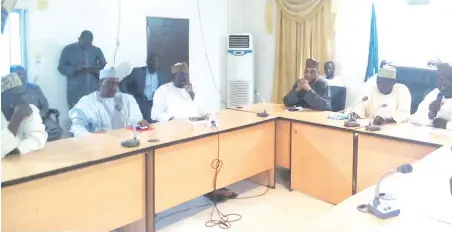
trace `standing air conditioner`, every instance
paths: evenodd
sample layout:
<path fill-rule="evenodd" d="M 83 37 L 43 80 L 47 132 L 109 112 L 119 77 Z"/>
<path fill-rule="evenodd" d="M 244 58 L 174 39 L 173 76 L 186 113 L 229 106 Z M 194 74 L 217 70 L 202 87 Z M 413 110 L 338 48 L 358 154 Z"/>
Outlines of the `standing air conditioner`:
<path fill-rule="evenodd" d="M 252 35 L 250 34 L 240 33 L 242 34 L 231 34 L 228 36 L 227 67 L 227 107 L 252 104 L 254 103 L 254 85 L 255 79 L 254 56 Z"/>

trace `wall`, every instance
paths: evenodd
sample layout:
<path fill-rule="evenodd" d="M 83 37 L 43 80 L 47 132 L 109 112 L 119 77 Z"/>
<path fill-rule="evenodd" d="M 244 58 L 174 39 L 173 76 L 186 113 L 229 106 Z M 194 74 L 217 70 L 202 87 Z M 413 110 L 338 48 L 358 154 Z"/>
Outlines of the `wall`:
<path fill-rule="evenodd" d="M 272 93 L 274 70 L 275 55 L 276 13 L 276 8 L 273 7 L 274 12 L 273 17 L 274 30 L 272 35 L 267 34 L 265 27 L 266 0 L 229 0 L 229 8 L 228 17 L 229 33 L 249 33 L 253 34 L 255 49 L 256 87 L 256 89 L 266 101 L 270 101 Z M 262 101 L 257 98 L 257 102 Z"/>
<path fill-rule="evenodd" d="M 127 75 L 133 67 L 145 65 L 146 57 L 146 16 L 177 18 L 188 18 L 190 22 L 190 76 L 198 96 L 205 96 L 206 106 L 209 110 L 218 110 L 220 106 L 220 96 L 215 87 L 213 82 L 224 95 L 223 85 L 225 78 L 225 57 L 227 28 L 227 0 L 200 0 L 200 10 L 205 39 L 205 48 L 203 42 L 196 0 L 122 0 L 121 14 L 120 45 L 116 60 L 116 64 L 120 77 Z M 30 6 L 29 23 L 29 49 L 30 79 L 39 74 L 37 82 L 42 88 L 48 99 L 51 107 L 59 109 L 62 114 L 62 124 L 68 128 L 69 122 L 67 114 L 68 110 L 66 100 L 66 78 L 57 71 L 57 66 L 61 51 L 65 45 L 75 42 L 82 30 L 89 29 L 94 33 L 94 44 L 102 49 L 108 63 L 112 65 L 116 40 L 118 13 L 117 1 L 109 0 L 49 0 L 48 8 L 42 11 Z M 213 77 L 210 72 L 205 52 L 207 52 L 212 69 Z M 38 58 L 42 61 L 39 66 L 34 64 Z"/>

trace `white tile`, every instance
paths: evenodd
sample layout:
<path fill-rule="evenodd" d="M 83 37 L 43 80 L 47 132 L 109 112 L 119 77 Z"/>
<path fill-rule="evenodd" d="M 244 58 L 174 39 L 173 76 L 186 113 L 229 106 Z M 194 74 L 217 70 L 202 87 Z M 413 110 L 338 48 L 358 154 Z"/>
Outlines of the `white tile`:
<path fill-rule="evenodd" d="M 331 205 L 303 194 L 295 191 L 289 192 L 287 188 L 278 183 L 275 189 L 271 189 L 264 195 L 257 198 L 230 200 L 217 206 L 223 214 L 237 213 L 242 216 L 241 221 L 233 222 L 229 231 L 235 232 L 244 231 L 283 232 L 288 230 L 329 209 Z M 205 227 L 205 223 L 209 219 L 212 208 L 212 206 L 201 208 L 193 208 L 197 206 L 208 204 L 210 201 L 203 197 L 201 197 L 164 212 L 157 216 L 158 221 L 156 225 L 158 232 L 189 231 L 203 232 L 204 231 L 215 232 L 224 230 L 218 227 L 211 228 Z M 265 192 L 266 188 L 247 181 L 243 181 L 228 188 L 239 194 L 239 198 L 243 197 L 260 195 Z M 184 212 L 172 215 L 174 213 L 186 209 L 191 209 Z M 163 217 L 167 218 L 159 219 Z"/>

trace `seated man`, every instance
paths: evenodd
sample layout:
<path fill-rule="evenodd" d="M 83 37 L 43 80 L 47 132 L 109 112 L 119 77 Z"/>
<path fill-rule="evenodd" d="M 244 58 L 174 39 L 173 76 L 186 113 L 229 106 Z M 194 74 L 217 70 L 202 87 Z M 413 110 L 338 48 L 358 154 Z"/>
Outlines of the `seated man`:
<path fill-rule="evenodd" d="M 156 90 L 153 101 L 154 103 L 151 115 L 153 120 L 161 122 L 179 118 L 200 117 L 206 115 L 201 108 L 201 104 L 197 102 L 193 88 L 189 78 L 188 67 L 186 63 L 177 63 L 171 67 L 172 75 L 172 82 L 163 85 Z"/>
<path fill-rule="evenodd" d="M 100 90 L 92 93 L 81 98 L 71 111 L 70 109 L 69 116 L 72 122 L 71 131 L 75 136 L 78 136 L 90 133 L 100 133 L 112 130 L 123 128 L 134 125 L 149 126 L 148 122 L 144 120 L 135 99 L 131 95 L 118 92 L 119 83 L 119 79 L 114 68 L 109 68 L 101 71 L 100 74 Z"/>
<path fill-rule="evenodd" d="M 386 66 L 379 69 L 376 80 L 376 83 L 369 87 L 367 94 L 368 100 L 359 104 L 353 109 L 352 116 L 355 118 L 363 118 L 374 117 L 373 123 L 376 125 L 380 125 L 394 122 L 398 123 L 406 121 L 410 117 L 411 101 L 411 95 L 408 88 L 405 85 L 396 83 L 396 69 L 390 66 Z M 387 105 L 384 108 L 383 105 Z"/>
<path fill-rule="evenodd" d="M 343 81 L 341 77 L 335 76 L 335 64 L 331 61 L 329 61 L 324 64 L 324 68 L 325 76 L 322 77 L 328 82 L 329 86 L 335 86 L 344 87 Z"/>
<path fill-rule="evenodd" d="M 200 117 L 205 115 L 200 108 L 200 104 L 196 103 L 195 96 L 189 77 L 189 71 L 186 63 L 177 63 L 171 67 L 173 81 L 158 88 L 154 96 L 154 105 L 152 109 L 152 114 L 153 119 L 162 122 L 174 119 L 177 119 L 193 117 Z M 228 199 L 236 198 L 238 195 L 225 188 L 223 188 L 206 195 L 211 201 L 222 201 Z"/>
<path fill-rule="evenodd" d="M 284 98 L 284 104 L 287 106 L 301 106 L 305 108 L 310 108 L 316 110 L 324 110 L 326 111 L 331 110 L 331 95 L 329 86 L 326 80 L 318 77 L 318 62 L 311 58 L 306 60 L 306 65 L 304 72 L 304 77 L 299 79 L 295 84 L 292 89 Z"/>
<path fill-rule="evenodd" d="M 28 99 L 28 103 L 34 105 L 39 109 L 41 117 L 45 126 L 49 141 L 53 141 L 59 139 L 62 133 L 62 129 L 55 120 L 52 119 L 49 114 L 49 105 L 47 100 L 40 87 L 28 81 L 28 77 L 25 68 L 19 65 L 15 65 L 10 67 L 10 73 L 16 73 L 21 79 L 27 91 Z"/>
<path fill-rule="evenodd" d="M 14 73 L 2 77 L 1 80 L 2 87 L 1 92 L 2 117 L 1 122 L 1 156 L 3 157 L 10 153 L 23 154 L 43 148 L 47 140 L 47 134 L 41 118 L 39 114 L 39 110 L 33 105 L 28 104 L 27 99 L 27 93 L 20 78 Z"/>
<path fill-rule="evenodd" d="M 130 75 L 126 76 L 123 80 L 121 80 L 120 86 L 121 92 L 126 93 L 133 95 L 137 102 L 143 115 L 144 119 L 151 121 L 151 111 L 153 104 L 152 100 L 155 92 L 158 88 L 160 86 L 166 83 L 166 79 L 163 73 L 159 71 L 159 57 L 153 53 L 147 61 L 147 66 L 143 67 L 138 67 L 133 69 Z"/>
<path fill-rule="evenodd" d="M 431 126 L 444 129 L 452 130 L 452 67 L 447 63 L 438 64 L 438 71 L 437 88 L 431 91 L 424 99 L 420 104 L 416 113 L 412 116 L 412 120 L 414 123 Z"/>

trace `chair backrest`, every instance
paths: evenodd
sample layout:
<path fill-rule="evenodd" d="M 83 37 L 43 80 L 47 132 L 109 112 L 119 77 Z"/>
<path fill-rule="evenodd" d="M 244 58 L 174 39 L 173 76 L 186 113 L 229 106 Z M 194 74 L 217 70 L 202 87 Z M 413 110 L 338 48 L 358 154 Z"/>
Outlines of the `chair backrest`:
<path fill-rule="evenodd" d="M 431 91 L 436 88 L 436 84 L 437 70 L 409 67 L 405 67 L 399 66 L 397 69 L 397 82 L 403 84 L 407 86 L 411 94 L 412 99 L 411 112 L 412 114 L 415 113 L 419 105 L 423 100 L 427 94 Z"/>
<path fill-rule="evenodd" d="M 346 98 L 346 88 L 344 87 L 334 86 L 330 86 L 331 94 L 332 99 L 331 100 L 332 111 L 336 112 L 339 111 L 344 110 L 345 106 Z"/>

